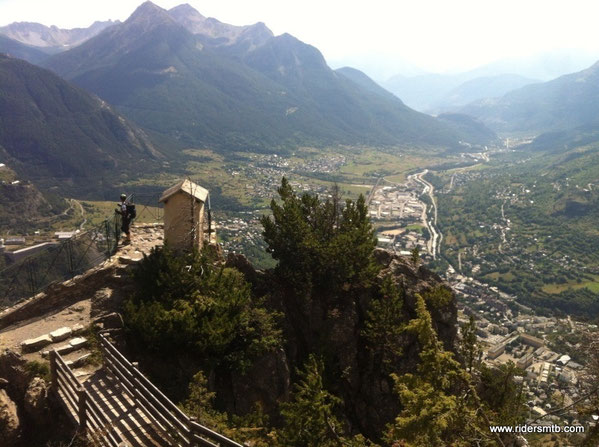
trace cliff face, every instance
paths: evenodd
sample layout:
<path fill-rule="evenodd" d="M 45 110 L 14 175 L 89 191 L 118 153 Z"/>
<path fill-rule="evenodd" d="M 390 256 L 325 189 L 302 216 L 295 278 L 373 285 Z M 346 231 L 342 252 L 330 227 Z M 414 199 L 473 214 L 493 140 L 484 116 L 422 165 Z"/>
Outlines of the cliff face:
<path fill-rule="evenodd" d="M 424 267 L 416 268 L 405 258 L 377 249 L 374 256 L 381 269 L 374 286 L 360 291 L 349 291 L 342 297 L 314 297 L 308 302 L 299 303 L 280 293 L 272 272 L 257 272 L 242 255 L 230 256 L 226 264 L 242 271 L 258 296 L 268 296 L 270 306 L 283 314 L 282 323 L 286 342 L 284 353 L 278 352 L 269 360 L 264 359 L 256 363 L 246 376 L 233 375 L 236 386 L 228 390 L 217 390 L 217 395 L 226 409 L 235 413 L 247 411 L 252 405 L 251 399 L 258 399 L 275 422 L 278 418 L 276 402 L 288 398 L 289 384 L 309 353 L 317 353 L 326 359 L 327 369 L 325 378 L 329 391 L 343 398 L 346 421 L 351 428 L 377 440 L 385 427 L 401 410 L 399 400 L 393 392 L 393 383 L 389 375 L 389 367 L 383 368 L 380 357 L 364 336 L 365 325 L 373 300 L 379 299 L 380 284 L 388 277 L 403 290 L 402 316 L 398 318 L 405 323 L 415 317 L 416 294 L 426 295 L 442 287 L 448 291 L 449 301 L 442 305 L 427 304 L 435 327 L 447 350 L 454 350 L 457 334 L 457 309 L 454 296 L 442 279 Z M 401 353 L 390 367 L 397 374 L 414 372 L 418 363 L 420 349 L 415 336 L 404 333 L 396 347 Z"/>

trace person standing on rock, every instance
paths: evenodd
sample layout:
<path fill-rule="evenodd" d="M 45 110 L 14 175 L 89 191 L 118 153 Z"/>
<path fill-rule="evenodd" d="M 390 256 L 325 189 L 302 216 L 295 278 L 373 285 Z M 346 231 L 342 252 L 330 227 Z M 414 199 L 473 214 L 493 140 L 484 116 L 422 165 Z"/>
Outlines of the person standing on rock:
<path fill-rule="evenodd" d="M 130 225 L 131 221 L 136 217 L 135 206 L 128 201 L 127 200 L 127 195 L 123 193 L 120 197 L 120 202 L 117 209 L 116 208 L 115 213 L 120 214 L 122 223 L 121 230 L 126 236 L 122 244 L 128 244 L 131 242 Z"/>

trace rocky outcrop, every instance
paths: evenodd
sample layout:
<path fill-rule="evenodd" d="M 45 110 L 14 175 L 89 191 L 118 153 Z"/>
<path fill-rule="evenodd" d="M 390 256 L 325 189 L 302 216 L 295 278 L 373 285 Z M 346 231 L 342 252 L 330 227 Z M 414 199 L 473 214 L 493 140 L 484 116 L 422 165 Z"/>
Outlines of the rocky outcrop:
<path fill-rule="evenodd" d="M 51 410 L 56 403 L 49 398 L 49 384 L 41 377 L 33 376 L 32 372 L 27 368 L 27 362 L 20 354 L 6 350 L 0 354 L 0 446 L 28 447 L 35 445 L 46 445 L 46 441 L 52 439 L 60 439 L 71 432 L 72 427 L 64 424 L 64 417 L 62 408 L 55 412 Z"/>
<path fill-rule="evenodd" d="M 445 287 L 450 290 L 449 286 L 435 273 L 422 266 L 416 267 L 405 257 L 394 255 L 385 249 L 375 249 L 374 254 L 375 258 L 383 267 L 379 275 L 379 280 L 388 275 L 392 277 L 395 283 L 404 285 L 409 292 L 406 296 L 405 303 L 410 310 L 410 315 L 415 316 L 415 308 L 416 304 L 415 295 L 419 294 L 423 295 L 427 292 L 437 287 Z M 453 350 L 457 334 L 457 309 L 454 298 L 444 306 L 429 306 L 428 309 L 431 314 L 435 328 L 446 349 Z"/>
<path fill-rule="evenodd" d="M 29 378 L 25 368 L 26 360 L 20 355 L 10 350 L 7 349 L 0 354 L 0 378 L 5 380 L 6 384 L 5 388 L 14 396 L 23 396 L 29 384 Z"/>
<path fill-rule="evenodd" d="M 99 317 L 93 320 L 94 326 L 99 330 L 115 329 L 119 329 L 123 328 L 124 324 L 121 314 L 116 312 L 112 312 L 101 317 Z"/>
<path fill-rule="evenodd" d="M 376 249 L 373 256 L 380 267 L 375 286 L 367 289 L 342 292 L 340 296 L 312 296 L 308 299 L 299 298 L 286 291 L 285 284 L 277 284 L 272 271 L 256 271 L 242 254 L 228 255 L 226 266 L 235 268 L 242 272 L 257 296 L 266 296 L 268 306 L 283 314 L 282 322 L 285 339 L 285 368 L 278 366 L 281 360 L 272 354 L 254 363 L 244 377 L 233 373 L 230 380 L 217 386 L 217 396 L 226 398 L 225 407 L 235 413 L 243 413 L 249 411 L 253 402 L 262 402 L 264 411 L 272 418 L 280 417 L 276 400 L 285 401 L 289 394 L 289 379 L 303 363 L 310 352 L 326 357 L 328 390 L 343 398 L 345 413 L 351 428 L 375 439 L 401 410 L 399 400 L 393 391 L 393 383 L 388 372 L 382 371 L 380 362 L 366 344 L 363 333 L 368 312 L 384 278 L 389 277 L 404 290 L 402 318 L 404 323 L 416 317 L 416 294 L 426 295 L 437 288 L 447 288 L 449 300 L 441 303 L 427 302 L 434 326 L 446 349 L 454 351 L 457 335 L 457 309 L 453 293 L 440 277 L 424 267 L 415 267 L 410 260 L 381 249 Z M 400 341 L 402 354 L 392 369 L 397 373 L 414 372 L 419 362 L 420 347 L 415 335 L 406 333 Z"/>
<path fill-rule="evenodd" d="M 21 425 L 18 414 L 16 405 L 10 398 L 5 390 L 0 390 L 0 445 L 4 445 L 8 446 L 16 444 L 21 434 Z"/>
<path fill-rule="evenodd" d="M 233 253 L 229 253 L 226 259 L 225 267 L 234 268 L 241 272 L 247 281 L 251 284 L 254 295 L 260 296 L 265 295 L 268 291 L 268 287 L 265 283 L 265 278 L 266 276 L 264 272 L 256 269 L 243 254 Z"/>
<path fill-rule="evenodd" d="M 39 377 L 34 377 L 27 388 L 24 399 L 23 409 L 27 416 L 37 427 L 48 423 L 48 385 L 45 380 Z"/>
<path fill-rule="evenodd" d="M 255 361 L 249 371 L 244 374 L 233 372 L 231 376 L 231 392 L 233 397 L 234 407 L 228 410 L 236 414 L 245 414 L 255 409 L 255 404 L 259 403 L 260 407 L 268 409 L 277 407 L 279 402 L 288 400 L 290 391 L 290 370 L 284 349 L 279 349 L 263 356 Z M 243 396 L 242 400 L 238 396 Z"/>

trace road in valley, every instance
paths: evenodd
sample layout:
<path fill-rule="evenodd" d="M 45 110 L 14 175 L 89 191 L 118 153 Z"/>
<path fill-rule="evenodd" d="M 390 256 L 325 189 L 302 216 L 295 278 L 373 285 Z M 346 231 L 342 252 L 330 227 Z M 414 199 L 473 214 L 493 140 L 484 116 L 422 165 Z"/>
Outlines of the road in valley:
<path fill-rule="evenodd" d="M 434 195 L 434 186 L 423 178 L 428 172 L 428 168 L 419 173 L 411 175 L 408 177 L 421 184 L 424 188 L 423 192 L 428 195 L 431 200 L 432 206 L 432 219 L 428 221 L 426 207 L 423 216 L 423 222 L 429 232 L 430 236 L 429 240 L 427 243 L 427 247 L 434 260 L 440 251 L 440 247 L 443 235 L 437 228 L 437 204 Z"/>

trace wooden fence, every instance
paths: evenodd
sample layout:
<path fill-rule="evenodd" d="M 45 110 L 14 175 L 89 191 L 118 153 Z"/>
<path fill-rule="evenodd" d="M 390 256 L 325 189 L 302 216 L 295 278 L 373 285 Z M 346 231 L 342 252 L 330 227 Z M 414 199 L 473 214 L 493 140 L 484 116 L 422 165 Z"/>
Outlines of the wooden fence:
<path fill-rule="evenodd" d="M 63 358 L 53 349 L 50 353 L 51 374 L 52 380 L 51 384 L 53 392 L 57 395 L 69 418 L 79 427 L 79 431 L 101 445 L 106 445 L 110 447 L 122 447 L 128 445 L 113 428 L 113 422 L 100 407 L 93 397 L 78 380 Z"/>
<path fill-rule="evenodd" d="M 243 447 L 243 446 L 198 423 L 184 413 L 149 380 L 139 370 L 136 363 L 131 362 L 101 333 L 99 337 L 103 356 L 104 367 L 115 380 L 115 391 L 127 393 L 130 398 L 152 423 L 154 428 L 163 436 L 166 445 L 186 447 Z M 51 363 L 52 387 L 73 421 L 80 429 L 102 445 L 113 447 L 121 447 L 128 444 L 111 428 L 113 423 L 100 408 L 92 394 L 81 385 L 69 367 L 56 351 L 51 351 Z"/>

